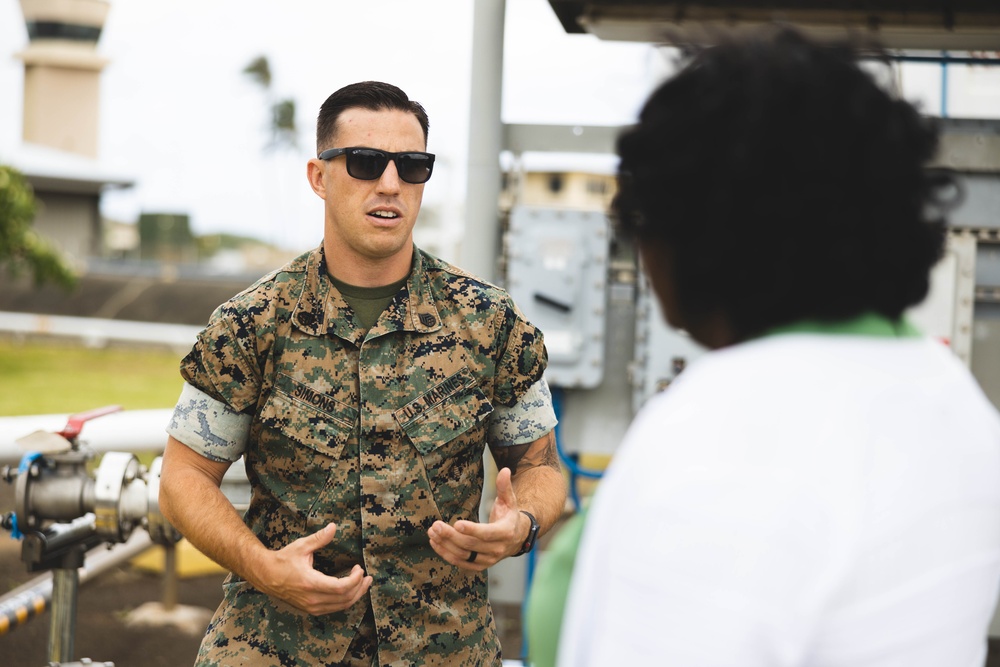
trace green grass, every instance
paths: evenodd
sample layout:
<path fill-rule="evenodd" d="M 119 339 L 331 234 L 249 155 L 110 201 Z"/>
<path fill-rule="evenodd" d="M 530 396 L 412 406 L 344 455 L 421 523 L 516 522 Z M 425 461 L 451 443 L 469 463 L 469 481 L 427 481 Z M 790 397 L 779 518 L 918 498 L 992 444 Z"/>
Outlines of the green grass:
<path fill-rule="evenodd" d="M 90 349 L 66 344 L 23 342 L 0 339 L 0 416 L 79 412 L 108 405 L 119 405 L 126 409 L 173 408 L 183 383 L 178 370 L 181 355 L 160 349 L 122 348 Z"/>

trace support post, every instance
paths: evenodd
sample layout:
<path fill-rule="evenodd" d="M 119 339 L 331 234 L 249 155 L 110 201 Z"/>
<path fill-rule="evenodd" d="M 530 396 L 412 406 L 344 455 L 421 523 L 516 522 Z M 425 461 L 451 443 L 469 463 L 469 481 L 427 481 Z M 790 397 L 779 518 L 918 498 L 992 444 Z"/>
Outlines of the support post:
<path fill-rule="evenodd" d="M 463 268 L 489 281 L 496 281 L 500 244 L 498 211 L 501 180 L 499 157 L 503 141 L 503 129 L 501 117 L 505 0 L 477 0 L 474 4 L 467 181 L 465 216 L 465 228 L 461 250 L 461 263 Z"/>
<path fill-rule="evenodd" d="M 74 639 L 79 581 L 79 572 L 74 566 L 66 568 L 56 568 L 53 572 L 53 586 L 48 655 L 50 662 L 68 662 L 73 659 L 74 645 Z"/>
<path fill-rule="evenodd" d="M 171 543 L 163 546 L 164 552 L 163 595 L 163 607 L 165 611 L 171 611 L 178 605 L 178 589 L 177 552 L 176 543 Z"/>

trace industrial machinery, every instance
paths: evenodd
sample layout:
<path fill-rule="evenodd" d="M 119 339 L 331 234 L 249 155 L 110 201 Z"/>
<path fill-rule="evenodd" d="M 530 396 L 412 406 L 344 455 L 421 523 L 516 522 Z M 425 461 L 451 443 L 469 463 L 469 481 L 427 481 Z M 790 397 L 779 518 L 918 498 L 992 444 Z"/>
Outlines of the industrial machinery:
<path fill-rule="evenodd" d="M 147 470 L 132 453 L 110 452 L 104 454 L 95 469 L 90 465 L 96 454 L 79 439 L 84 425 L 87 421 L 121 410 L 117 405 L 72 415 L 63 429 L 57 432 L 37 431 L 16 441 L 25 451 L 18 467 L 4 467 L 1 478 L 15 485 L 15 510 L 4 515 L 0 523 L 14 538 L 22 540 L 21 558 L 30 572 L 51 570 L 53 574 L 49 650 L 50 665 L 72 662 L 79 576 L 87 551 L 102 544 L 124 543 L 138 526 L 144 528 L 154 543 L 171 546 L 181 537 L 159 512 L 158 498 L 161 458 L 157 457 Z"/>

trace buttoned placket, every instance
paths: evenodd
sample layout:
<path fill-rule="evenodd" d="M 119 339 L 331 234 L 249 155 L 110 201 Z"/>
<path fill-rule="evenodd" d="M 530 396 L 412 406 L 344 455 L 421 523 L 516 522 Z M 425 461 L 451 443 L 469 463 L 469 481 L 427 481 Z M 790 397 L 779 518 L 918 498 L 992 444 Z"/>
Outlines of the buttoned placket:
<path fill-rule="evenodd" d="M 417 253 L 409 282 L 367 333 L 363 330 L 343 297 L 320 271 L 311 271 L 293 319 L 301 329 L 318 336 L 335 336 L 357 349 L 357 362 L 353 369 L 357 377 L 359 501 L 361 552 L 364 570 L 376 579 L 369 593 L 379 635 L 379 664 L 395 664 L 413 649 L 408 643 L 414 610 L 429 604 L 415 590 L 414 572 L 422 572 L 428 559 L 444 570 L 453 570 L 430 549 L 426 531 L 432 521 L 441 517 L 421 459 L 393 415 L 396 410 L 412 400 L 415 389 L 402 379 L 412 361 L 403 353 L 415 338 L 439 332 L 443 325 Z"/>

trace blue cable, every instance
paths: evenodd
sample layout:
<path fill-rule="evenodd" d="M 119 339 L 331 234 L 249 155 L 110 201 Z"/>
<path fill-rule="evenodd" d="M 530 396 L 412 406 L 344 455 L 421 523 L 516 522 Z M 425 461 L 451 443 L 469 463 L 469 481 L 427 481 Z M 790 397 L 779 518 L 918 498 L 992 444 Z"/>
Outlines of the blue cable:
<path fill-rule="evenodd" d="M 579 478 L 592 479 L 601 479 L 603 472 L 582 467 L 566 453 L 562 445 L 561 432 L 563 393 L 559 387 L 551 390 L 554 411 L 558 422 L 555 428 L 556 445 L 558 456 L 569 472 L 570 478 L 569 490 L 575 511 L 579 512 L 582 506 L 578 488 Z"/>
<path fill-rule="evenodd" d="M 521 661 L 524 665 L 528 665 L 528 637 L 526 620 L 529 597 L 535 569 L 537 562 L 537 545 L 526 554 L 527 559 L 526 572 L 526 581 L 525 594 L 522 602 L 521 613 L 522 624 Z"/>
<path fill-rule="evenodd" d="M 28 452 L 23 455 L 18 467 L 18 474 L 24 474 L 29 472 L 34 462 L 42 457 L 42 452 Z M 18 540 L 23 539 L 23 534 L 19 528 L 16 513 L 11 513 L 11 538 Z"/>
<path fill-rule="evenodd" d="M 563 450 L 561 432 L 563 393 L 559 387 L 551 389 L 553 408 L 557 421 L 554 431 L 557 452 L 560 460 L 570 473 L 569 492 L 576 512 L 581 511 L 582 505 L 578 488 L 578 478 L 601 479 L 603 472 L 582 467 Z M 535 569 L 537 562 L 537 548 L 533 548 L 527 555 L 526 582 L 524 599 L 522 603 L 522 627 L 521 660 L 527 666 L 528 646 L 528 639 L 526 623 L 528 603 Z"/>

